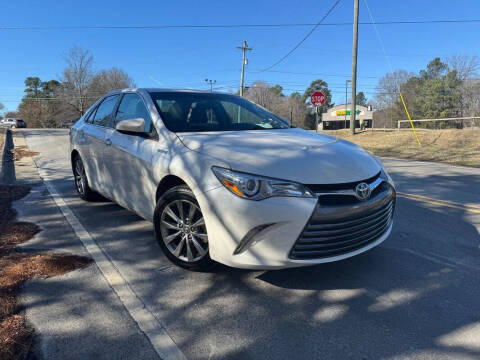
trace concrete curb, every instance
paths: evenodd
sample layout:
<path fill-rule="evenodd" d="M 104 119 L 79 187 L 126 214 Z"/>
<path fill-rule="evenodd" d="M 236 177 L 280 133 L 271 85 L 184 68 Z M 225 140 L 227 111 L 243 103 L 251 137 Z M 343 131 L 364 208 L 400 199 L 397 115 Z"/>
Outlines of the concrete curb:
<path fill-rule="evenodd" d="M 10 129 L 7 129 L 5 133 L 5 138 L 3 150 L 2 149 L 0 176 L 0 183 L 7 184 L 12 184 L 16 181 L 15 174 L 15 169 L 14 165 L 13 154 L 14 146 L 12 133 Z"/>

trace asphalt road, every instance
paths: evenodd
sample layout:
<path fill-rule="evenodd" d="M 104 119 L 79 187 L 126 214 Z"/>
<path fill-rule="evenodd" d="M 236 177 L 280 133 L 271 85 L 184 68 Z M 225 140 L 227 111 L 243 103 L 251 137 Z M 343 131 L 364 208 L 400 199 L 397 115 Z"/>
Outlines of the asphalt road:
<path fill-rule="evenodd" d="M 480 212 L 463 205 L 480 206 L 480 169 L 389 159 L 385 159 L 386 166 L 397 185 L 397 191 L 458 203 L 436 203 L 399 197 L 394 230 L 390 238 L 380 246 L 359 256 L 339 262 L 305 268 L 271 271 L 244 271 L 221 266 L 212 273 L 194 273 L 171 265 L 161 252 L 153 237 L 151 224 L 110 202 L 87 203 L 80 200 L 74 190 L 69 161 L 67 130 L 35 130 L 23 130 L 31 151 L 41 152 L 36 159 L 37 165 L 46 170 L 63 198 L 83 225 L 121 272 L 137 295 L 164 325 L 170 335 L 186 356 L 191 359 L 375 359 L 459 359 L 480 358 Z"/>

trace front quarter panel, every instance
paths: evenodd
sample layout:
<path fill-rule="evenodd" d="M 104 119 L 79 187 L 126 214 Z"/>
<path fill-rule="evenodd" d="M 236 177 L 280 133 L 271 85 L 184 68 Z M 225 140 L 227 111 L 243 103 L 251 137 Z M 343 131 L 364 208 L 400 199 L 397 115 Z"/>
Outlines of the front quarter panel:
<path fill-rule="evenodd" d="M 276 197 L 258 201 L 249 200 L 238 197 L 222 186 L 202 194 L 197 199 L 204 215 L 208 234 L 210 254 L 211 258 L 226 265 L 245 268 L 278 268 L 288 266 L 292 266 L 292 262 L 288 259 L 288 253 L 306 224 L 316 206 L 317 198 Z M 266 224 L 274 224 L 256 236 L 256 243 L 240 254 L 234 254 L 236 248 L 249 231 L 258 226 Z"/>

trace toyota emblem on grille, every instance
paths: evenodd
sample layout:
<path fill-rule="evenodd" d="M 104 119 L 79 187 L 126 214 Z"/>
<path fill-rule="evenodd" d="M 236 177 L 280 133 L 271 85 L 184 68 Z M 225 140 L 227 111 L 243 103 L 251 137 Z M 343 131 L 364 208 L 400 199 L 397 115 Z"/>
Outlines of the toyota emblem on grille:
<path fill-rule="evenodd" d="M 362 201 L 366 200 L 370 197 L 371 191 L 370 186 L 366 183 L 362 182 L 357 185 L 355 189 L 356 198 Z"/>

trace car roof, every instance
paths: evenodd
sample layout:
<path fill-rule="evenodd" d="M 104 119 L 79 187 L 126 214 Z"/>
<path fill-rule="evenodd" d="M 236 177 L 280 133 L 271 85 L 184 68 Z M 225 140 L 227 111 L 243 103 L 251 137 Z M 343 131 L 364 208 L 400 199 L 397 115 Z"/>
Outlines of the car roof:
<path fill-rule="evenodd" d="M 126 88 L 124 89 L 119 89 L 111 92 L 111 93 L 134 92 L 160 92 L 183 93 L 191 93 L 212 94 L 216 94 L 233 95 L 228 93 L 222 92 L 213 92 L 205 90 L 185 89 L 160 88 Z"/>

